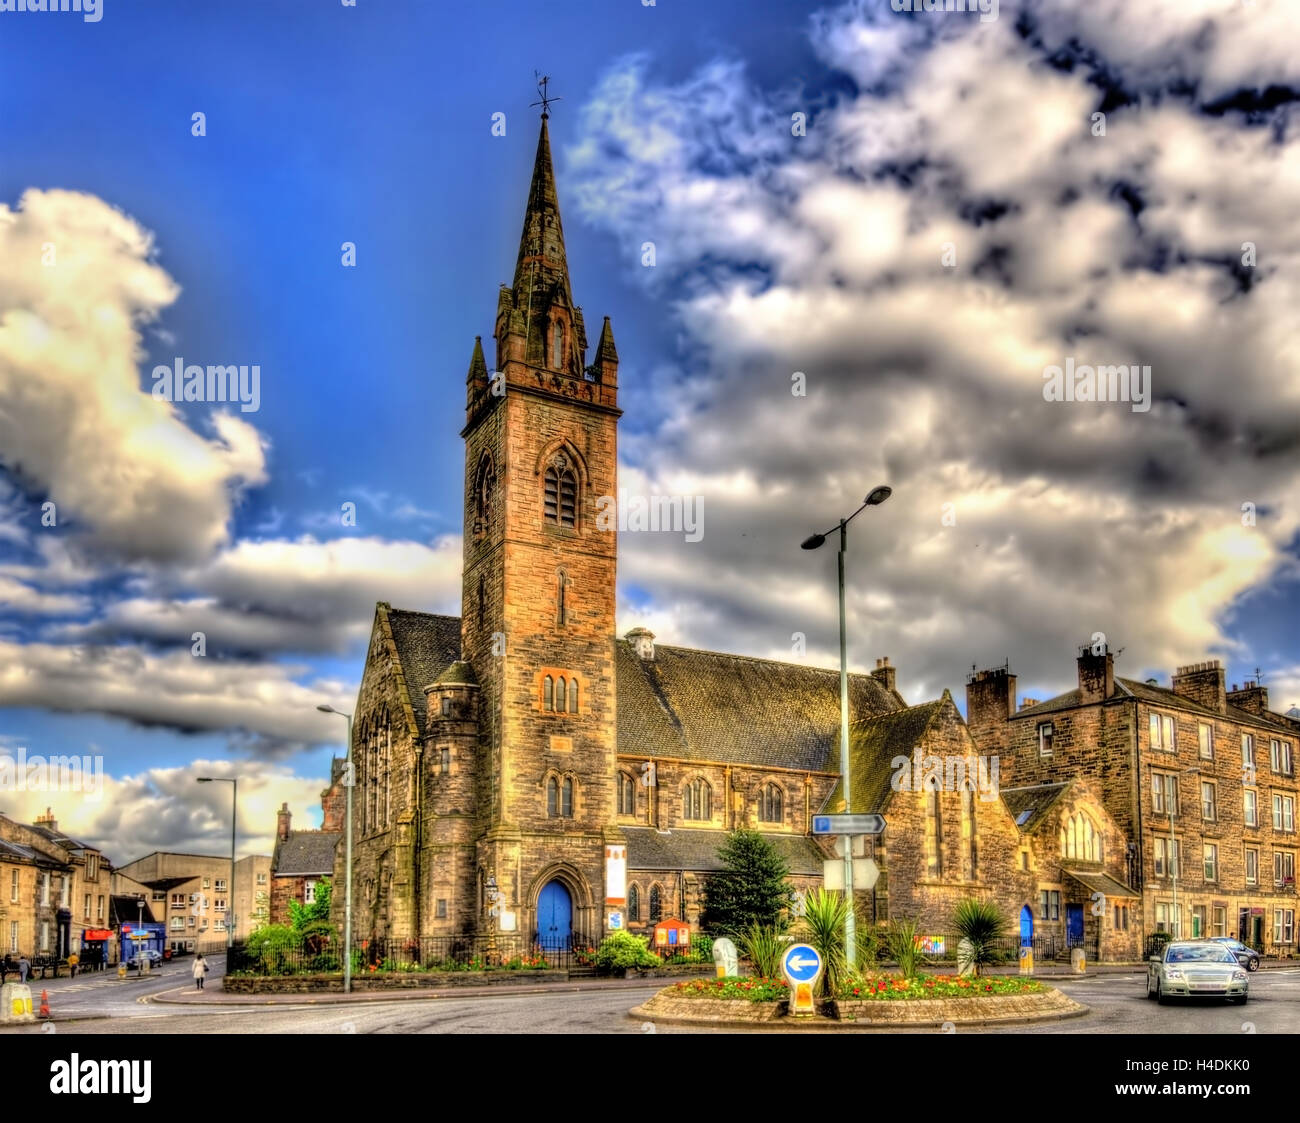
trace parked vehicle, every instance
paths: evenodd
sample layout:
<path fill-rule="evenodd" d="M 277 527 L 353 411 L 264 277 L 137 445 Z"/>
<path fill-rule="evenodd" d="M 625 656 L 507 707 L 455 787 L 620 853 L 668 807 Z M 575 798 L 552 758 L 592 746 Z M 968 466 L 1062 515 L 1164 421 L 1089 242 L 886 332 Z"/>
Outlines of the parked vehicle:
<path fill-rule="evenodd" d="M 1239 964 L 1252 972 L 1259 970 L 1261 959 L 1260 953 L 1255 949 L 1234 938 L 1228 937 L 1210 937 L 1210 941 L 1220 944 L 1228 948 L 1237 957 Z"/>
<path fill-rule="evenodd" d="M 1147 997 L 1163 1003 L 1173 997 L 1224 997 L 1228 1002 L 1243 1004 L 1247 1002 L 1249 989 L 1248 976 L 1231 950 L 1213 940 L 1172 942 L 1149 960 L 1147 974 Z"/>
<path fill-rule="evenodd" d="M 142 959 L 148 961 L 151 967 L 160 963 L 163 959 L 162 953 L 153 949 L 143 949 L 135 954 L 127 961 L 127 965 L 131 967 L 138 967 Z"/>

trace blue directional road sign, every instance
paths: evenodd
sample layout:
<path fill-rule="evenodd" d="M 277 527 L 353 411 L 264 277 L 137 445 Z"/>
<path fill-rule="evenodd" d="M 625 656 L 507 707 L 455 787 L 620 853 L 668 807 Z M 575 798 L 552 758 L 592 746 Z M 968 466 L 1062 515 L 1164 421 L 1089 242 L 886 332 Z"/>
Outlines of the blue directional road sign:
<path fill-rule="evenodd" d="M 811 983 L 817 978 L 822 968 L 822 960 L 820 954 L 808 944 L 794 944 L 784 953 L 782 964 L 784 972 L 791 983 Z"/>
<path fill-rule="evenodd" d="M 878 835 L 884 832 L 886 824 L 884 817 L 874 813 L 866 814 L 841 814 L 813 816 L 812 833 L 816 835 L 830 834 L 841 835 Z"/>

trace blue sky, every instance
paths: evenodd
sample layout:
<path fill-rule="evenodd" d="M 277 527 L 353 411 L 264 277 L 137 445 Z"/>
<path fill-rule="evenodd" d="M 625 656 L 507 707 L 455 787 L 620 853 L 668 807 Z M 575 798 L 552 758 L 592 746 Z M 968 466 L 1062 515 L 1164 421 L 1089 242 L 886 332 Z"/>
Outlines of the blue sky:
<path fill-rule="evenodd" d="M 86 807 L 64 794 L 63 819 L 124 861 L 150 848 L 221 846 L 222 798 L 192 785 L 199 768 L 248 776 L 241 832 L 264 846 L 282 798 L 309 820 L 341 722 L 315 714 L 317 699 L 350 708 L 373 603 L 458 612 L 463 386 L 474 335 L 490 335 L 497 286 L 512 274 L 537 127 L 533 70 L 552 75 L 552 135 L 573 287 L 590 326 L 611 315 L 621 358 L 623 480 L 635 490 L 703 495 L 706 537 L 626 536 L 621 547 L 619 630 L 644 622 L 664 641 L 788 658 L 800 632 L 814 661 L 835 658 L 834 557 L 799 555 L 796 543 L 887 480 L 897 498 L 855 523 L 850 568 L 854 662 L 891 654 L 909 700 L 957 692 L 970 664 L 1011 663 L 1038 698 L 1070 686 L 1074 646 L 1106 631 L 1129 677 L 1166 679 L 1175 664 L 1220 656 L 1235 682 L 1262 666 L 1279 710 L 1300 700 L 1295 313 L 1300 157 L 1288 99 L 1259 114 L 1213 108 L 1246 90 L 1297 86 L 1296 62 L 1277 46 L 1280 6 L 1228 18 L 1224 3 L 1002 4 L 999 21 L 890 13 L 887 4 L 662 3 L 198 5 L 109 0 L 98 24 L 70 14 L 0 14 L 0 95 L 10 107 L 0 132 L 0 364 L 0 737 L 31 752 L 99 752 L 112 779 L 110 806 Z M 261 366 L 260 410 L 219 419 L 220 408 L 195 402 L 144 418 L 153 365 L 175 359 Z M 1068 353 L 1080 361 L 1153 363 L 1152 412 L 1043 402 L 1040 370 Z M 1256 283 L 1243 294 L 1230 267 L 1247 240 L 1260 247 Z M 1099 138 L 1088 127 L 1107 83 L 1127 95 Z M 1193 47 L 1205 19 L 1219 22 L 1213 50 Z M 0 810 L 27 815 L 41 801 L 31 792 Z M 808 397 L 791 398 L 793 370 L 808 373 Z M 41 503 L 57 501 L 58 526 L 40 526 Z M 205 661 L 190 656 L 192 631 L 208 635 Z M 956 270 L 937 263 L 948 240 L 960 249 Z M 342 242 L 356 243 L 356 268 L 341 266 Z M 658 247 L 655 269 L 640 265 L 644 241 Z"/>

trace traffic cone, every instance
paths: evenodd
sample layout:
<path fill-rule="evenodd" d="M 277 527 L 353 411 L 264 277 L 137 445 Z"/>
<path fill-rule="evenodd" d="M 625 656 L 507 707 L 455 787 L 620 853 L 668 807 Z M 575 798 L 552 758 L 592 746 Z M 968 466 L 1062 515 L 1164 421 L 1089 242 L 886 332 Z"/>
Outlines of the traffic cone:
<path fill-rule="evenodd" d="M 41 995 L 39 1013 L 39 1017 L 44 1018 L 51 1018 L 51 1013 L 48 998 L 48 991 L 43 989 Z"/>

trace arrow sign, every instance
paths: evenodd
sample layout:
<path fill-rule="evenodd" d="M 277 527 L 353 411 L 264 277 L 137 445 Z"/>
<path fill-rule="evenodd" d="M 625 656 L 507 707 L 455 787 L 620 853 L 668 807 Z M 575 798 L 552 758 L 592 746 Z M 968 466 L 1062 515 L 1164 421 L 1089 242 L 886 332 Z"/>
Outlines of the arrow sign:
<path fill-rule="evenodd" d="M 822 958 L 814 948 L 806 944 L 795 944 L 785 951 L 782 962 L 783 970 L 792 987 L 799 983 L 811 984 L 819 977 L 822 967 Z"/>
<path fill-rule="evenodd" d="M 817 835 L 835 834 L 842 835 L 878 835 L 884 832 L 886 822 L 882 815 L 874 813 L 866 814 L 843 814 L 814 816 L 812 822 L 812 834 Z"/>

